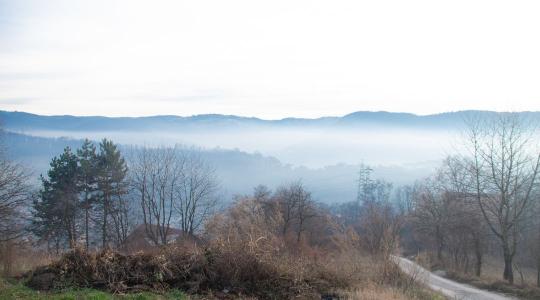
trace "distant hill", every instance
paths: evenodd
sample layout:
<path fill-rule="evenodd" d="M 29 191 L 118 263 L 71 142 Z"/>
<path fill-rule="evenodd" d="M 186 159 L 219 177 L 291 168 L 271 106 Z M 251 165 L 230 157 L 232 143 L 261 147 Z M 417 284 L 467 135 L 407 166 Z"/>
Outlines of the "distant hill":
<path fill-rule="evenodd" d="M 168 115 L 144 117 L 113 117 L 91 116 L 45 116 L 22 112 L 16 112 L 0 111 L 0 119 L 6 129 L 21 132 L 39 130 L 86 131 L 123 131 L 184 130 L 231 129 L 257 127 L 338 127 L 379 126 L 422 128 L 446 128 L 459 126 L 466 117 L 473 115 L 492 115 L 498 113 L 489 111 L 463 111 L 421 116 L 407 113 L 373 112 L 362 111 L 349 114 L 342 117 L 326 117 L 314 119 L 290 118 L 278 120 L 268 120 L 228 115 L 211 114 L 186 117 Z M 520 114 L 540 120 L 540 112 L 521 112 Z"/>

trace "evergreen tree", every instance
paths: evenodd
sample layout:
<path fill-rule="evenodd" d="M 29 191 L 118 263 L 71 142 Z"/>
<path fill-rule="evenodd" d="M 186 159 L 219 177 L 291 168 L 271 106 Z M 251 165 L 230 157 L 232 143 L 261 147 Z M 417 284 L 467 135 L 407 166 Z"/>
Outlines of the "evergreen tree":
<path fill-rule="evenodd" d="M 49 243 L 54 242 L 57 254 L 59 251 L 60 243 L 65 240 L 65 235 L 62 229 L 61 217 L 57 215 L 54 212 L 56 204 L 50 191 L 51 188 L 49 183 L 41 174 L 40 179 L 42 181 L 43 187 L 39 192 L 38 197 L 33 200 L 33 217 L 31 227 L 31 232 L 40 238 L 41 240 L 45 240 Z"/>
<path fill-rule="evenodd" d="M 52 159 L 48 173 L 48 178 L 41 176 L 42 188 L 39 193 L 39 197 L 34 203 L 34 213 L 33 230 L 35 234 L 42 238 L 54 238 L 57 242 L 57 249 L 61 240 L 67 240 L 70 248 L 74 248 L 77 238 L 77 219 L 79 207 L 77 183 L 78 161 L 77 156 L 73 154 L 70 148 L 66 147 L 61 155 Z"/>
<path fill-rule="evenodd" d="M 99 163 L 95 145 L 90 140 L 86 139 L 80 149 L 77 150 L 77 154 L 79 162 L 78 183 L 78 188 L 80 192 L 81 201 L 80 202 L 81 207 L 84 211 L 85 246 L 87 251 L 89 249 L 90 237 L 90 231 L 89 233 L 91 215 L 97 196 L 97 179 Z"/>
<path fill-rule="evenodd" d="M 99 201 L 100 208 L 102 215 L 102 247 L 107 247 L 110 241 L 109 233 L 110 227 L 109 220 L 115 212 L 117 208 L 117 202 L 123 195 L 127 194 L 127 183 L 125 180 L 127 173 L 127 166 L 125 161 L 117 147 L 111 140 L 103 139 L 100 145 L 100 152 L 98 156 L 99 165 L 98 182 L 98 188 L 100 192 Z M 118 232 L 119 231 L 118 224 L 113 224 L 117 228 L 113 228 Z"/>

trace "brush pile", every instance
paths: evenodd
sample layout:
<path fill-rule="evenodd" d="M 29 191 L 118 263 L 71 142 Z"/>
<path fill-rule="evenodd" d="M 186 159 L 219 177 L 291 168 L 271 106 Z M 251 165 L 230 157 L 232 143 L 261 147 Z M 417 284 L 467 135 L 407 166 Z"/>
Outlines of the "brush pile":
<path fill-rule="evenodd" d="M 188 286 L 192 288 L 197 288 L 194 283 L 204 283 L 200 278 L 209 272 L 207 259 L 204 254 L 193 251 L 184 251 L 174 248 L 166 248 L 156 254 L 139 253 L 131 255 L 126 255 L 110 250 L 105 250 L 95 254 L 86 252 L 78 249 L 65 254 L 61 259 L 49 265 L 35 270 L 31 275 L 27 285 L 37 289 L 56 289 L 70 286 L 103 288 L 113 291 L 124 291 L 132 289 L 154 289 L 164 287 L 172 282 Z M 42 283 L 42 278 L 51 278 Z"/>
<path fill-rule="evenodd" d="M 267 263 L 248 253 L 233 253 L 207 249 L 176 247 L 166 247 L 153 254 L 140 253 L 127 255 L 110 250 L 105 250 L 95 254 L 76 249 L 66 254 L 59 260 L 47 266 L 39 268 L 28 274 L 27 286 L 39 290 L 61 289 L 71 287 L 84 287 L 102 289 L 117 293 L 123 293 L 150 290 L 154 292 L 165 291 L 172 288 L 183 290 L 191 294 L 236 295 L 252 296 L 262 299 L 290 298 L 299 295 L 318 295 L 323 291 L 316 291 L 333 285 L 324 275 L 317 278 L 305 278 L 299 281 L 291 274 L 284 273 L 273 264 Z"/>

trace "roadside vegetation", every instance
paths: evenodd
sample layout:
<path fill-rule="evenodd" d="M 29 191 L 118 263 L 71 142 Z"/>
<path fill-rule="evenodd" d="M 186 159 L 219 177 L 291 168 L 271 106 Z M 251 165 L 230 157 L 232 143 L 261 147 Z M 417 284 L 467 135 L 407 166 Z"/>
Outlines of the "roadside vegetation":
<path fill-rule="evenodd" d="M 511 114 L 503 114 L 496 118 L 487 120 L 470 120 L 463 139 L 465 151 L 447 158 L 433 175 L 411 187 L 411 207 L 404 227 L 407 231 L 406 254 L 414 256 L 417 262 L 452 279 L 482 288 L 514 295 L 528 299 L 540 299 L 540 217 L 540 154 L 537 129 L 526 120 L 517 118 Z"/>

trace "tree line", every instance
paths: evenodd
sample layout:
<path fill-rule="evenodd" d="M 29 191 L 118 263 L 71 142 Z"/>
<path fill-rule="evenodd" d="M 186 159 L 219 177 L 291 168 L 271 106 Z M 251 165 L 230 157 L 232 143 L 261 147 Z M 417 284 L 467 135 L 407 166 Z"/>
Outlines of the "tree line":
<path fill-rule="evenodd" d="M 73 249 L 82 239 L 87 250 L 91 244 L 96 244 L 99 238 L 102 248 L 121 244 L 126 238 L 130 225 L 127 173 L 128 169 L 127 164 L 117 146 L 111 140 L 103 139 L 99 144 L 99 152 L 91 141 L 85 140 L 81 148 L 74 151 L 68 147 L 64 149 L 63 153 L 52 159 L 47 176 L 40 176 L 41 188 L 33 202 L 33 217 L 30 227 L 32 232 L 41 239 L 50 243 L 58 250 L 65 245 Z"/>
<path fill-rule="evenodd" d="M 370 177 L 372 169 L 364 165 L 359 172 L 357 200 L 336 205 L 332 208 L 343 224 L 353 227 L 359 234 L 363 245 L 375 253 L 384 253 L 387 245 L 398 245 L 407 255 L 426 251 L 433 254 L 433 263 L 478 276 L 482 274 L 486 255 L 501 257 L 504 267 L 501 278 L 514 284 L 516 269 L 522 275 L 520 265 L 537 266 L 537 283 L 540 287 L 540 193 L 540 160 L 539 135 L 536 127 L 530 121 L 507 112 L 490 118 L 466 120 L 466 128 L 454 154 L 447 157 L 432 175 L 409 186 L 396 188 L 383 180 L 375 180 Z"/>
<path fill-rule="evenodd" d="M 46 241 L 48 246 L 59 251 L 84 245 L 87 250 L 101 248 L 122 246 L 135 227 L 140 224 L 144 224 L 147 237 L 156 245 L 167 244 L 169 231 L 173 227 L 178 227 L 187 234 L 193 235 L 210 214 L 217 203 L 217 181 L 212 168 L 193 151 L 184 151 L 180 147 L 168 148 L 130 148 L 126 159 L 118 146 L 109 140 L 104 139 L 97 145 L 86 139 L 82 146 L 74 151 L 67 146 L 59 156 L 52 159 L 47 176 L 40 176 L 41 187 L 33 201 L 30 231 L 42 241 Z"/>
<path fill-rule="evenodd" d="M 494 118 L 470 120 L 463 139 L 464 149 L 463 153 L 448 157 L 435 175 L 417 185 L 415 195 L 415 208 L 412 214 L 414 224 L 423 233 L 434 238 L 439 261 L 443 258 L 443 252 L 448 252 L 456 264 L 467 270 L 469 263 L 469 252 L 473 252 L 475 259 L 475 273 L 480 276 L 483 255 L 491 246 L 496 247 L 504 262 L 503 279 L 514 284 L 515 257 L 537 266 L 538 272 L 538 282 L 540 286 L 540 260 L 537 251 L 527 251 L 527 242 L 529 249 L 540 242 L 540 224 L 538 216 L 540 205 L 540 152 L 538 146 L 538 132 L 533 124 L 512 114 L 502 114 Z"/>

